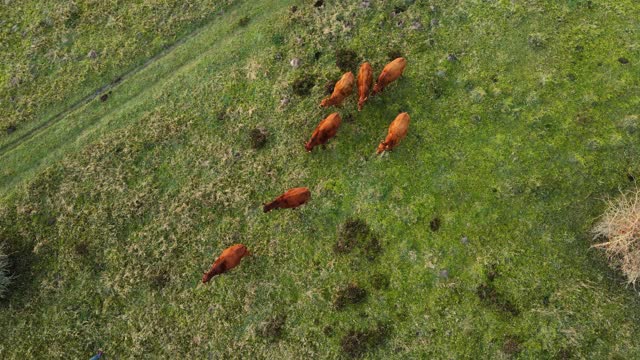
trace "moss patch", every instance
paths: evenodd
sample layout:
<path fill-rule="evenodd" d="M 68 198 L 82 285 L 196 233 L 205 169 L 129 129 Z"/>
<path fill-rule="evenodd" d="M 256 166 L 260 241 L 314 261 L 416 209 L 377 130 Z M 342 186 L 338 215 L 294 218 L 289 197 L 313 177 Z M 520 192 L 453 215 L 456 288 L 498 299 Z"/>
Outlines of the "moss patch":
<path fill-rule="evenodd" d="M 278 314 L 271 317 L 264 323 L 260 326 L 258 332 L 261 337 L 274 341 L 279 340 L 282 336 L 284 331 L 287 318 L 286 314 Z"/>
<path fill-rule="evenodd" d="M 520 312 L 514 304 L 513 304 L 500 293 L 498 291 L 492 283 L 484 283 L 479 285 L 476 291 L 476 293 L 480 300 L 486 305 L 511 315 L 516 316 L 520 314 Z"/>
<path fill-rule="evenodd" d="M 170 281 L 170 275 L 168 270 L 164 269 L 160 269 L 156 271 L 155 272 L 151 278 L 151 284 L 154 289 L 158 290 L 162 289 L 168 285 Z"/>
<path fill-rule="evenodd" d="M 435 232 L 439 230 L 441 225 L 441 219 L 438 217 L 436 217 L 432 219 L 429 224 L 430 229 Z"/>
<path fill-rule="evenodd" d="M 340 49 L 336 51 L 336 64 L 342 72 L 348 72 L 350 71 L 356 74 L 361 60 L 360 56 L 354 51 L 350 49 Z"/>
<path fill-rule="evenodd" d="M 343 354 L 351 358 L 356 358 L 364 356 L 368 352 L 383 344 L 390 334 L 390 328 L 386 324 L 379 323 L 376 327 L 364 330 L 349 330 L 341 339 L 340 344 Z"/>
<path fill-rule="evenodd" d="M 357 248 L 361 250 L 362 254 L 369 260 L 373 260 L 382 252 L 382 246 L 378 238 L 371 230 L 367 223 L 360 219 L 353 219 L 349 218 L 339 227 L 338 234 L 338 241 L 334 247 L 334 251 L 339 254 L 345 254 L 350 252 Z"/>
<path fill-rule="evenodd" d="M 250 131 L 249 135 L 251 146 L 254 149 L 258 149 L 262 148 L 266 145 L 268 133 L 264 129 L 260 128 L 255 128 Z"/>
<path fill-rule="evenodd" d="M 388 289 L 391 283 L 390 280 L 389 276 L 381 273 L 375 273 L 377 274 L 373 274 L 370 278 L 370 283 L 373 288 L 377 290 L 383 290 Z"/>
<path fill-rule="evenodd" d="M 335 295 L 333 303 L 335 308 L 339 310 L 344 309 L 347 305 L 354 304 L 363 303 L 366 299 L 368 294 L 366 290 L 362 288 L 357 285 L 352 283 L 345 287 L 338 289 Z"/>
<path fill-rule="evenodd" d="M 310 95 L 311 91 L 315 84 L 315 80 L 313 76 L 309 74 L 304 74 L 306 75 L 302 75 L 293 81 L 292 86 L 293 93 L 299 96 L 306 96 Z"/>
<path fill-rule="evenodd" d="M 250 18 L 245 16 L 246 17 L 242 17 L 238 22 L 238 26 L 241 27 L 245 27 L 249 24 L 250 20 Z"/>
<path fill-rule="evenodd" d="M 521 340 L 517 337 L 513 336 L 508 336 L 504 341 L 503 343 L 502 350 L 505 354 L 514 356 L 521 352 L 522 350 Z"/>

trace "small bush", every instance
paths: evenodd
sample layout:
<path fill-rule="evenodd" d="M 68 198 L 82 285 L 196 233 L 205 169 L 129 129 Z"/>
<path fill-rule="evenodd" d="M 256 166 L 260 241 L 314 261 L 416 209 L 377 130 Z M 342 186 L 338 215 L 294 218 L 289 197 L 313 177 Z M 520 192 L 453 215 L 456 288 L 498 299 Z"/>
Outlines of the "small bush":
<path fill-rule="evenodd" d="M 11 278 L 8 269 L 9 265 L 8 260 L 8 256 L 4 252 L 4 248 L 0 245 L 0 298 L 4 298 L 6 294 L 8 288 L 11 282 Z"/>
<path fill-rule="evenodd" d="M 620 269 L 626 277 L 629 283 L 634 285 L 640 276 L 640 190 L 637 189 L 628 193 L 623 193 L 617 200 L 610 200 L 607 209 L 593 230 L 594 239 L 604 241 L 592 246 L 596 248 L 603 249 L 609 258 L 611 266 Z"/>

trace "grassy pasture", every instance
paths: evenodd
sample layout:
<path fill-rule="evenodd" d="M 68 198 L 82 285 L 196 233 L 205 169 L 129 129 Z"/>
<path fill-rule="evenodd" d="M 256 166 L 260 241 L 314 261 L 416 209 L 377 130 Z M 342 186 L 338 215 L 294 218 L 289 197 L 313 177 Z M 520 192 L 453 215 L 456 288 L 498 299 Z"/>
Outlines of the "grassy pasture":
<path fill-rule="evenodd" d="M 0 147 L 14 138 L 42 125 L 98 89 L 119 82 L 122 75 L 138 66 L 198 28 L 222 15 L 231 2 L 224 0 L 186 1 L 159 1 L 155 0 L 133 1 L 97 1 L 7 0 L 0 7 L 0 110 Z"/>
<path fill-rule="evenodd" d="M 204 24 L 205 12 L 180 14 L 157 42 L 168 44 L 199 26 L 199 31 L 113 87 L 106 102 L 97 97 L 0 152 L 0 237 L 7 249 L 14 277 L 8 298 L 0 303 L 0 357 L 83 358 L 102 348 L 112 358 L 331 358 L 357 356 L 373 358 L 634 358 L 640 356 L 639 297 L 591 246 L 590 229 L 605 207 L 602 199 L 630 186 L 640 174 L 638 133 L 640 101 L 640 6 L 634 1 L 326 1 L 318 8 L 313 2 L 266 0 L 228 3 L 225 13 Z M 318 108 L 327 83 L 340 77 L 335 55 L 349 49 L 372 63 L 376 73 L 398 53 L 409 60 L 405 76 L 357 113 L 355 96 L 339 109 L 345 122 L 326 148 L 306 154 L 302 145 L 317 123 L 334 109 Z M 66 106 L 155 54 L 162 47 L 140 49 L 135 44 L 84 80 L 67 79 L 59 93 L 73 94 Z M 219 251 L 241 241 L 255 254 L 230 273 L 204 286 L 198 282 Z M 262 214 L 261 204 L 295 185 L 312 189 L 312 202 L 297 210 Z M 395 151 L 376 158 L 374 149 L 399 111 L 411 113 L 410 133 Z M 10 143 L 60 108 L 45 104 L 2 142 Z M 24 92 L 32 97 L 66 76 L 60 69 Z M 337 242 L 356 233 L 352 251 L 335 253 Z M 313 83 L 307 95 L 295 95 L 293 84 L 301 78 Z M 267 134 L 264 147 L 252 148 L 251 133 L 256 128 Z M 90 35 L 108 42 L 128 29 Z M 144 25 L 147 13 L 131 11 L 126 15 Z M 23 5 L 37 15 L 37 5 Z"/>

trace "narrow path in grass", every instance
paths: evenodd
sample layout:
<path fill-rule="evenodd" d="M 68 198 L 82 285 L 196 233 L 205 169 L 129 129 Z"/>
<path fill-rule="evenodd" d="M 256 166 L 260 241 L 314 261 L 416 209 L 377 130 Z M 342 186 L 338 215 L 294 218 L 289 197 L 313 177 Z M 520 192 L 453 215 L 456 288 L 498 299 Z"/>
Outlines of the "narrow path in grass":
<path fill-rule="evenodd" d="M 111 82 L 107 83 L 78 100 L 56 114 L 43 121 L 23 134 L 0 146 L 0 157 L 29 139 L 53 125 L 66 117 L 71 113 L 79 109 L 93 100 L 99 99 L 99 96 L 106 94 L 113 90 L 124 81 L 129 79 L 136 74 L 147 68 L 154 63 L 164 58 L 186 42 L 200 34 L 204 30 L 210 27 L 215 22 L 220 20 L 215 18 L 181 38 L 144 62 L 140 65 L 123 73 Z"/>
<path fill-rule="evenodd" d="M 8 195 L 16 185 L 43 166 L 51 164 L 65 155 L 72 149 L 79 149 L 90 140 L 95 139 L 102 133 L 116 129 L 134 118 L 133 114 L 140 111 L 152 102 L 161 102 L 163 85 L 174 81 L 194 64 L 199 62 L 204 57 L 217 52 L 224 47 L 222 43 L 237 43 L 239 48 L 243 46 L 243 34 L 262 18 L 268 17 L 290 1 L 275 1 L 257 4 L 253 3 L 240 4 L 228 11 L 231 15 L 210 23 L 191 34 L 160 54 L 150 59 L 142 66 L 122 76 L 120 81 L 106 85 L 97 91 L 11 143 L 0 147 L 0 161 L 4 164 L 0 171 L 0 194 Z M 245 25 L 238 24 L 237 20 L 241 15 L 252 16 L 252 21 Z M 222 54 L 217 54 L 216 62 L 222 62 L 226 64 L 230 59 Z M 101 94 L 109 94 L 105 102 L 100 99 Z M 223 63 L 216 67 L 223 72 Z"/>

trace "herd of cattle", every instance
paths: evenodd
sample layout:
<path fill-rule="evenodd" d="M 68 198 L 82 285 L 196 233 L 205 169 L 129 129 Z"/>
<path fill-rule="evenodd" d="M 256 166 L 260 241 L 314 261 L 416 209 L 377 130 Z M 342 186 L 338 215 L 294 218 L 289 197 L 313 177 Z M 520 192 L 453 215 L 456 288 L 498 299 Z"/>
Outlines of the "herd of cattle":
<path fill-rule="evenodd" d="M 406 60 L 400 57 L 387 64 L 382 71 L 371 92 L 371 85 L 373 81 L 373 74 L 371 65 L 367 62 L 363 63 L 360 68 L 357 81 L 359 97 L 358 104 L 359 112 L 368 99 L 370 92 L 372 96 L 383 91 L 385 87 L 400 77 L 406 66 Z M 252 255 L 244 244 L 235 244 L 224 250 L 220 256 L 214 262 L 209 271 L 205 272 L 201 282 L 206 283 L 213 277 L 221 274 L 237 266 L 243 257 Z M 316 146 L 325 144 L 335 136 L 341 123 L 341 116 L 337 112 L 329 115 L 318 124 L 310 139 L 305 145 L 305 149 L 309 152 Z M 269 203 L 264 204 L 263 210 L 265 213 L 275 209 L 295 208 L 307 202 L 311 197 L 310 190 L 304 186 L 288 190 Z M 386 138 L 378 145 L 377 154 L 394 149 L 407 134 L 410 118 L 407 113 L 403 112 L 398 115 L 390 125 Z M 320 107 L 340 106 L 347 97 L 352 94 L 354 82 L 354 76 L 352 72 L 346 72 L 336 84 L 331 95 L 321 101 Z"/>

